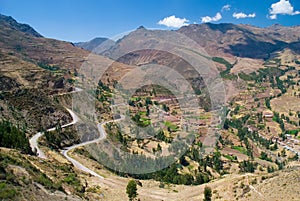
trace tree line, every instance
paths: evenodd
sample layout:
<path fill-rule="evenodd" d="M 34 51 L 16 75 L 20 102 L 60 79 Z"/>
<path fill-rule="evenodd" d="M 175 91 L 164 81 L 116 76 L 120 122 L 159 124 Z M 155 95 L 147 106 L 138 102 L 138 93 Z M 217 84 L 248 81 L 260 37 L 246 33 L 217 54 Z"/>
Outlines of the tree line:
<path fill-rule="evenodd" d="M 18 127 L 14 126 L 11 122 L 7 121 L 1 121 L 0 124 L 0 146 L 10 148 L 16 149 L 22 151 L 22 153 L 30 154 L 34 154 L 33 153 L 30 146 L 28 137 L 26 136 L 25 129 L 20 130 Z"/>

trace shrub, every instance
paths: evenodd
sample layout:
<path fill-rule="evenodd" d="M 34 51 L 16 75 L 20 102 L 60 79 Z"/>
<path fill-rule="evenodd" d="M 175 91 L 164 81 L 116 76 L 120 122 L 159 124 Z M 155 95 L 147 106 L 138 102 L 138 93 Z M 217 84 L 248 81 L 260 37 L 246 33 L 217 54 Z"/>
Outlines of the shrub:
<path fill-rule="evenodd" d="M 137 185 L 135 181 L 134 180 L 130 180 L 128 183 L 127 187 L 126 188 L 126 193 L 128 194 L 129 200 L 133 200 L 138 195 L 137 192 Z"/>
<path fill-rule="evenodd" d="M 7 183 L 1 182 L 0 185 L 0 199 L 3 200 L 10 199 L 14 198 L 17 194 L 17 191 L 6 184 Z"/>
<path fill-rule="evenodd" d="M 212 196 L 212 189 L 210 187 L 206 186 L 204 190 L 204 200 L 202 201 L 211 201 L 212 199 L 211 200 Z"/>

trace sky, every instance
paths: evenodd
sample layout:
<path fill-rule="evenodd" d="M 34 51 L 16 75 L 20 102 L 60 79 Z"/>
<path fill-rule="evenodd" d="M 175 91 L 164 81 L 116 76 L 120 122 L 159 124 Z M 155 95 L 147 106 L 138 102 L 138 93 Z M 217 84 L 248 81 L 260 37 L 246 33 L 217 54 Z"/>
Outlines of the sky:
<path fill-rule="evenodd" d="M 6 15 L 11 16 L 19 22 L 28 24 L 34 28 L 45 37 L 74 42 L 87 41 L 97 37 L 106 37 L 113 38 L 124 33 L 135 29 L 142 25 L 147 28 L 170 29 L 177 29 L 183 26 L 196 23 L 199 24 L 208 22 L 215 23 L 224 23 L 249 24 L 261 27 L 269 26 L 276 23 L 287 26 L 299 25 L 300 19 L 300 0 L 195 0 L 25 0 L 0 0 L 0 13 Z"/>

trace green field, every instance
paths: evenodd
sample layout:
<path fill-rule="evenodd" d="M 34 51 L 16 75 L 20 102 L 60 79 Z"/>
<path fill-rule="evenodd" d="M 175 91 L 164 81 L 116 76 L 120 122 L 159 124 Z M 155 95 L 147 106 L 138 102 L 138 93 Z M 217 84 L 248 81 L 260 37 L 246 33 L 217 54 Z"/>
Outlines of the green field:
<path fill-rule="evenodd" d="M 240 146 L 232 146 L 231 148 L 238 151 L 243 154 L 247 155 L 247 151 L 244 147 Z"/>
<path fill-rule="evenodd" d="M 177 125 L 176 125 L 171 122 L 166 121 L 164 124 L 166 125 L 164 126 L 168 126 L 166 127 L 170 128 L 170 130 L 174 132 L 177 131 Z"/>

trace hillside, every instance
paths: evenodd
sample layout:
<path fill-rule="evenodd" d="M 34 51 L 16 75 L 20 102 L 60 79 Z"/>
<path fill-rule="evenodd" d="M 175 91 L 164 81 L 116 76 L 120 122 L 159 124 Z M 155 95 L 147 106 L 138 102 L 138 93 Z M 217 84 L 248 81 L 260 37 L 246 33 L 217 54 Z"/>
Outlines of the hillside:
<path fill-rule="evenodd" d="M 89 52 L 80 48 L 76 47 L 71 43 L 52 39 L 44 38 L 28 25 L 18 23 L 11 17 L 0 15 L 0 55 L 1 71 L 0 81 L 1 85 L 0 90 L 4 97 L 0 102 L 1 110 L 0 115 L 2 119 L 6 119 L 13 122 L 17 122 L 21 125 L 26 125 L 31 132 L 34 131 L 47 128 L 58 123 L 62 124 L 69 121 L 70 117 L 62 106 L 56 103 L 53 96 L 57 94 L 72 91 L 74 87 L 73 84 L 76 79 L 75 74 L 79 72 L 82 65 L 88 58 Z M 111 69 L 119 68 L 121 71 L 129 66 L 119 64 L 101 56 L 97 56 L 89 59 L 103 64 L 103 66 L 112 64 Z M 39 93 L 40 98 L 34 96 Z"/>
<path fill-rule="evenodd" d="M 7 16 L 0 14 L 0 20 L 1 26 L 4 30 L 6 27 L 10 27 L 13 28 L 15 30 L 19 31 L 32 36 L 38 37 L 42 37 L 42 35 L 41 35 L 30 26 L 27 24 L 23 24 L 19 23 L 14 19 L 11 16 Z"/>
<path fill-rule="evenodd" d="M 65 42 L 52 39 L 48 39 L 43 37 L 28 25 L 18 23 L 11 17 L 0 15 L 0 31 L 1 81 L 1 93 L 4 98 L 0 100 L 0 104 L 2 109 L 0 115 L 2 119 L 8 120 L 21 125 L 26 125 L 28 131 L 35 131 L 47 128 L 58 123 L 68 122 L 70 117 L 62 106 L 56 103 L 50 95 L 61 92 L 72 90 L 72 81 L 71 77 L 75 68 L 79 68 L 81 64 L 88 54 L 88 52 L 75 47 L 70 43 Z M 37 98 L 35 94 L 40 94 Z"/>
<path fill-rule="evenodd" d="M 18 57 L 29 61 L 37 65 L 39 64 L 53 66 L 59 66 L 60 68 L 71 69 L 78 68 L 84 60 L 84 58 L 88 56 L 88 52 L 83 50 L 79 48 L 74 47 L 71 43 L 50 39 L 44 38 L 28 25 L 19 24 L 12 18 L 1 15 L 0 26 L 0 41 L 1 51 L 8 54 L 17 56 Z"/>

